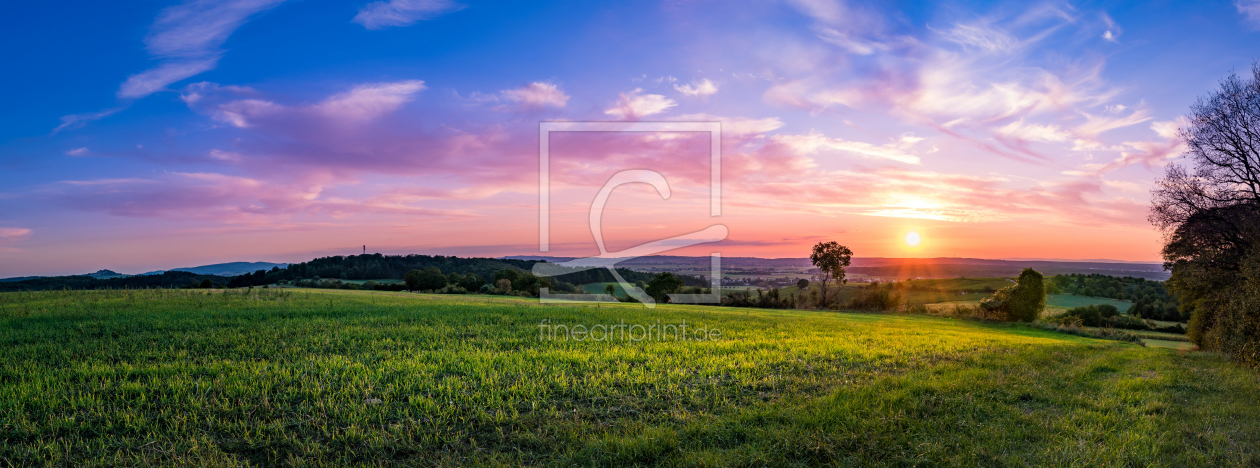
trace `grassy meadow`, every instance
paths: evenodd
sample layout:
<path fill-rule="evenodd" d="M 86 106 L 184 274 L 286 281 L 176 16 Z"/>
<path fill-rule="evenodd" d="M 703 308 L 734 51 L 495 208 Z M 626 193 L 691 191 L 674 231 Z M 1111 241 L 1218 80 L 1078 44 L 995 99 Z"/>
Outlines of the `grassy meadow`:
<path fill-rule="evenodd" d="M 809 466 L 823 464 L 874 466 L 1255 466 L 1260 459 L 1260 376 L 1217 355 L 1091 339 L 1024 326 L 909 315 L 662 305 L 651 311 L 632 304 L 546 305 L 515 297 L 431 295 L 343 290 L 258 289 L 221 291 L 167 290 L 0 293 L 0 466 L 562 466 Z M 720 340 L 553 340 L 539 324 L 681 324 L 720 332 Z"/>

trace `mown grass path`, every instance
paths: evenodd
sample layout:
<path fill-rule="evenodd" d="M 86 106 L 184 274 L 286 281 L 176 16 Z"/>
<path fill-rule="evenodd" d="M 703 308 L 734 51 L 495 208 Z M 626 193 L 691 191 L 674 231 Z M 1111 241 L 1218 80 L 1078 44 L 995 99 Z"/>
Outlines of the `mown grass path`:
<path fill-rule="evenodd" d="M 0 465 L 161 466 L 543 465 L 796 466 L 823 465 L 1245 466 L 1260 463 L 1260 377 L 1217 356 L 1082 338 L 1024 327 L 918 316 L 666 306 L 649 311 L 633 305 L 548 306 L 518 298 L 311 290 L 0 293 Z M 542 322 L 553 324 L 677 324 L 721 330 L 720 341 L 555 341 L 539 337 Z"/>

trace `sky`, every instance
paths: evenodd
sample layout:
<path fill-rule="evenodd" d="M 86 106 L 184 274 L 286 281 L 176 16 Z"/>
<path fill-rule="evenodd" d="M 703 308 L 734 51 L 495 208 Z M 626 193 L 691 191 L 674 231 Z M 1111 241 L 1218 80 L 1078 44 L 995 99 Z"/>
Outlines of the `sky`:
<path fill-rule="evenodd" d="M 0 80 L 0 277 L 86 273 L 105 268 L 128 273 L 233 261 L 294 262 L 367 251 L 394 254 L 591 256 L 601 253 L 591 226 L 593 200 L 611 187 L 599 213 L 600 238 L 608 255 L 716 226 L 724 227 L 716 241 L 660 253 L 682 255 L 805 257 L 815 242 L 835 240 L 862 257 L 1058 258 L 1158 261 L 1162 236 L 1146 221 L 1152 184 L 1185 150 L 1175 136 L 1191 104 L 1231 72 L 1245 72 L 1260 55 L 1260 2 L 900 2 L 790 1 L 496 2 L 437 0 L 200 0 L 184 1 L 14 3 L 0 20 L 6 72 Z M 540 124 L 567 122 L 639 122 L 719 122 L 720 137 L 702 131 L 558 132 L 549 135 L 547 251 L 540 252 Z M 720 215 L 713 216 L 711 137 L 720 139 Z M 645 170 L 665 181 L 653 187 Z"/>

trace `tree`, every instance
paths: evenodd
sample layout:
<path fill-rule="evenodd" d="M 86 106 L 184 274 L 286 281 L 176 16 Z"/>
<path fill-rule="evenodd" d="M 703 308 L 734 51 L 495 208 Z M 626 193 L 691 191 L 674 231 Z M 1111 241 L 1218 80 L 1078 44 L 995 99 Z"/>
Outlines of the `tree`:
<path fill-rule="evenodd" d="M 668 272 L 664 272 L 656 275 L 647 283 L 646 293 L 653 298 L 659 303 L 664 303 L 667 299 L 667 294 L 673 293 L 684 286 L 683 281 L 672 273 Z"/>
<path fill-rule="evenodd" d="M 845 268 L 851 264 L 852 253 L 850 249 L 831 240 L 830 242 L 820 242 L 814 246 L 810 258 L 813 265 L 819 269 L 819 278 L 821 289 L 821 306 L 826 309 L 830 303 L 828 292 L 828 282 L 834 280 L 838 285 L 848 282 L 845 278 Z"/>
<path fill-rule="evenodd" d="M 1046 300 L 1045 293 L 1044 278 L 1042 274 L 1030 268 L 1025 268 L 1019 277 L 1017 284 L 999 290 L 981 302 L 981 308 L 1005 320 L 1030 322 L 1036 320 L 1044 309 Z"/>
<path fill-rule="evenodd" d="M 1260 364 L 1260 254 L 1255 248 L 1260 239 L 1260 61 L 1252 66 L 1250 80 L 1233 74 L 1221 80 L 1219 88 L 1200 98 L 1192 106 L 1187 125 L 1177 133 L 1186 145 L 1190 167 L 1170 165 L 1152 193 L 1152 207 L 1149 219 L 1165 235 L 1164 266 L 1173 273 L 1165 286 L 1176 296 L 1183 316 L 1189 314 L 1188 338 L 1203 349 L 1222 352 L 1253 366 Z M 1166 316 L 1156 303 L 1149 314 Z"/>
<path fill-rule="evenodd" d="M 429 266 L 422 271 L 418 285 L 418 289 L 423 290 L 436 290 L 445 287 L 448 283 L 448 277 L 442 273 L 438 267 L 434 266 Z"/>
<path fill-rule="evenodd" d="M 616 297 L 616 287 L 612 284 L 606 284 L 604 291 L 605 291 L 605 294 Z"/>
<path fill-rule="evenodd" d="M 477 291 L 485 282 L 480 276 L 474 273 L 469 273 L 464 275 L 460 281 L 458 281 L 458 285 L 469 291 Z"/>
<path fill-rule="evenodd" d="M 807 290 L 810 284 L 810 283 L 808 279 L 803 279 L 803 278 L 798 280 L 797 284 L 798 290 L 803 292 L 803 291 Z"/>

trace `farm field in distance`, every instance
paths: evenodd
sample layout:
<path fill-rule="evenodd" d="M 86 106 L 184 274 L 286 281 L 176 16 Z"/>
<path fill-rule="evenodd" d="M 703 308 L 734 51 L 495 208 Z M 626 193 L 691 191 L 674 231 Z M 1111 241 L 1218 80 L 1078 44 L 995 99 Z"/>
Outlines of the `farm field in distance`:
<path fill-rule="evenodd" d="M 546 305 L 516 297 L 293 289 L 22 292 L 0 294 L 0 461 L 15 464 L 94 466 L 206 465 L 225 466 L 487 465 L 491 466 L 598 465 L 802 465 L 1239 466 L 1260 464 L 1260 378 L 1217 355 L 1085 338 L 1019 325 L 909 315 L 662 305 L 650 311 L 634 304 Z M 540 338 L 540 324 L 610 324 L 676 324 L 721 331 L 718 340 L 564 341 Z"/>

